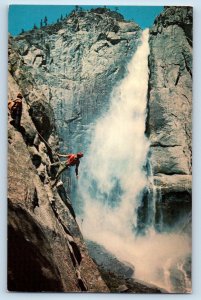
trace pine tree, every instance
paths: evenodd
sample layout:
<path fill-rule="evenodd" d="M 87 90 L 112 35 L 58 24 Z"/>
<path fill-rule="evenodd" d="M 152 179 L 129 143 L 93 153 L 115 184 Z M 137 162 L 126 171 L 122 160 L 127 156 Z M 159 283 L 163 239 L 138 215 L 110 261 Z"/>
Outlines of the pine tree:
<path fill-rule="evenodd" d="M 35 29 L 39 29 L 38 28 L 35 23 L 33 27 L 34 31 Z"/>
<path fill-rule="evenodd" d="M 63 15 L 61 13 L 60 21 L 64 20 L 63 19 Z"/>
<path fill-rule="evenodd" d="M 40 28 L 44 27 L 43 26 L 43 20 L 41 18 L 40 24 Z"/>
<path fill-rule="evenodd" d="M 48 22 L 47 16 L 45 16 L 44 21 L 44 25 L 47 26 Z"/>
<path fill-rule="evenodd" d="M 75 5 L 75 10 L 76 12 L 80 10 L 80 6 L 79 5 Z"/>
<path fill-rule="evenodd" d="M 22 27 L 21 32 L 22 35 L 25 31 Z"/>

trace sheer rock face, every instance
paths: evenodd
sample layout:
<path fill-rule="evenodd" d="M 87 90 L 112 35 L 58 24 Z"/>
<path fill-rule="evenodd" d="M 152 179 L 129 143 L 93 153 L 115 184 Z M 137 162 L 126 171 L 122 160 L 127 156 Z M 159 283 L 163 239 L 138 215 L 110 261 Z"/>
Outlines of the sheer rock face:
<path fill-rule="evenodd" d="M 89 256 L 77 223 L 73 209 L 62 185 L 53 190 L 51 186 L 49 170 L 52 158 L 49 154 L 50 149 L 37 137 L 37 130 L 29 113 L 29 107 L 23 97 L 23 111 L 21 123 L 21 127 L 17 129 L 10 124 L 11 118 L 8 113 L 8 212 L 8 290 L 13 291 L 65 291 L 78 292 L 82 291 L 97 292 L 107 292 L 108 288 L 102 279 L 96 266 Z M 9 86 L 8 93 L 9 98 L 14 98 L 21 90 L 10 74 L 8 80 Z M 48 120 L 49 113 L 45 116 Z M 41 122 L 47 123 L 42 118 Z M 48 135 L 52 134 L 51 128 Z M 52 128 L 55 126 L 52 121 Z M 42 130 L 38 132 L 42 134 Z"/>
<path fill-rule="evenodd" d="M 12 49 L 16 49 L 19 57 L 18 59 L 16 54 L 10 55 L 10 66 L 12 74 L 20 86 L 27 101 L 30 105 L 41 98 L 51 105 L 53 109 L 60 140 L 63 150 L 74 151 L 81 147 L 84 152 L 85 148 L 85 143 L 89 125 L 103 112 L 107 110 L 110 94 L 118 81 L 124 77 L 127 64 L 137 47 L 141 31 L 138 25 L 133 22 L 126 22 L 120 14 L 103 9 L 95 9 L 94 11 L 86 12 L 75 12 L 61 22 L 57 24 L 45 27 L 41 29 L 25 33 L 11 40 L 12 45 Z"/>
<path fill-rule="evenodd" d="M 169 212 L 174 209 L 176 201 L 179 201 L 180 205 L 186 205 L 180 200 L 184 199 L 184 202 L 191 202 L 191 163 L 192 155 L 191 151 L 192 113 L 192 7 L 166 7 L 164 11 L 156 20 L 150 31 L 150 51 L 149 64 L 150 70 L 148 108 L 147 128 L 146 130 L 151 143 L 150 156 L 152 171 L 155 176 L 155 184 L 161 189 L 163 206 L 165 211 L 165 205 L 172 200 L 171 208 Z M 176 215 L 176 210 L 172 219 L 173 223 Z M 168 218 L 171 219 L 171 212 Z"/>

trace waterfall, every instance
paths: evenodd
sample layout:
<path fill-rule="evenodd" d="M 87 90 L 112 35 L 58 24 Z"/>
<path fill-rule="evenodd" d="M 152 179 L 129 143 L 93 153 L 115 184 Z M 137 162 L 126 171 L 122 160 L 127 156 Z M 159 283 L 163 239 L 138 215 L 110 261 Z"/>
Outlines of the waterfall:
<path fill-rule="evenodd" d="M 87 215 L 89 205 L 91 209 L 97 210 L 101 205 L 102 214 L 101 219 L 108 219 L 108 215 L 110 215 L 109 225 L 119 230 L 119 234 L 123 234 L 132 227 L 136 227 L 136 215 L 135 211 L 138 206 L 139 194 L 147 183 L 146 175 L 143 168 L 146 160 L 149 144 L 144 134 L 145 130 L 148 78 L 148 64 L 147 60 L 149 52 L 148 38 L 149 34 L 147 29 L 142 33 L 142 42 L 128 66 L 128 73 L 125 79 L 115 88 L 111 97 L 111 105 L 109 110 L 96 124 L 92 136 L 92 140 L 85 162 L 87 173 L 81 178 L 81 185 L 85 187 L 83 196 L 85 208 L 85 215 L 84 219 L 88 222 L 90 218 L 92 223 L 97 221 Z M 117 223 L 121 220 L 121 224 Z"/>
<path fill-rule="evenodd" d="M 146 236 L 136 236 L 137 222 L 137 212 L 142 200 L 144 190 L 150 181 L 147 177 L 146 164 L 149 147 L 149 142 L 145 135 L 148 81 L 149 75 L 148 63 L 149 47 L 149 33 L 147 29 L 142 32 L 141 43 L 127 67 L 127 73 L 124 79 L 114 89 L 111 97 L 109 110 L 93 125 L 91 136 L 91 142 L 81 165 L 80 178 L 78 184 L 79 193 L 82 203 L 82 215 L 79 224 L 85 238 L 102 245 L 116 256 L 121 261 L 127 263 L 135 269 L 135 277 L 150 283 L 156 284 L 170 290 L 169 284 L 170 280 L 166 278 L 170 271 L 168 262 L 171 256 L 172 261 L 176 261 L 190 251 L 190 245 L 185 237 L 174 234 L 170 235 L 157 233 L 151 229 Z M 163 268 L 168 264 L 168 270 Z M 151 209 L 154 214 L 154 205 Z"/>

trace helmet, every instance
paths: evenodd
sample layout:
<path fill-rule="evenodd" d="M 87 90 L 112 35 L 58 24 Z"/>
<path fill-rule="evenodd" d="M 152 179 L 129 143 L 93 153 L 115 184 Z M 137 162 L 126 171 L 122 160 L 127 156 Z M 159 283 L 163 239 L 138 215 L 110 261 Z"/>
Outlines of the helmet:
<path fill-rule="evenodd" d="M 23 97 L 21 93 L 18 93 L 17 98 L 21 98 L 22 100 Z"/>
<path fill-rule="evenodd" d="M 77 155 L 79 157 L 83 157 L 85 155 L 81 152 L 78 152 Z"/>

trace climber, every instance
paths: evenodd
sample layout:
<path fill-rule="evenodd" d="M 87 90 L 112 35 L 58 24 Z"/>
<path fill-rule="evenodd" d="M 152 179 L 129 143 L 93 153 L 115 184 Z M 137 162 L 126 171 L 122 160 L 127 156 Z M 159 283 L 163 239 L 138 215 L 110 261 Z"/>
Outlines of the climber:
<path fill-rule="evenodd" d="M 17 98 L 14 100 L 9 100 L 8 103 L 8 108 L 10 112 L 12 119 L 11 124 L 15 126 L 13 127 L 20 128 L 20 125 L 22 113 L 22 101 L 23 95 L 22 97 L 21 93 L 18 93 Z"/>
<path fill-rule="evenodd" d="M 59 177 L 64 170 L 69 169 L 67 168 L 71 166 L 75 166 L 76 179 L 77 178 L 78 180 L 78 169 L 80 162 L 80 158 L 84 156 L 82 152 L 78 152 L 77 154 L 61 154 L 57 153 L 58 157 L 64 157 L 68 160 L 64 161 L 60 162 L 61 161 L 52 164 L 49 166 L 54 167 L 59 167 L 59 168 L 55 177 L 55 180 L 53 184 L 54 186 L 57 182 Z"/>

